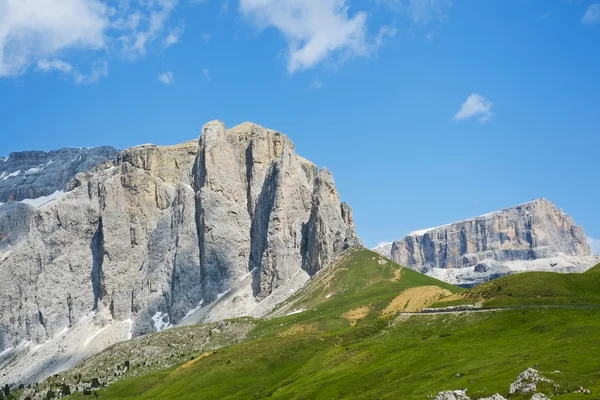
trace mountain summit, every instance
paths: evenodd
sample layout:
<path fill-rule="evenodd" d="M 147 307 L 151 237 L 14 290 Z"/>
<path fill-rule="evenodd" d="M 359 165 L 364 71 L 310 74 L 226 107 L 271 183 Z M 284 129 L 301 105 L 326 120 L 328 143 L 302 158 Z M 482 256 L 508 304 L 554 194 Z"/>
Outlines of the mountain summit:
<path fill-rule="evenodd" d="M 595 260 L 587 243 L 583 229 L 575 224 L 572 218 L 546 199 L 539 199 L 527 203 L 459 222 L 413 232 L 401 240 L 394 242 L 391 247 L 384 247 L 377 249 L 397 262 L 451 283 L 469 286 L 515 272 L 530 271 L 581 272 L 592 266 Z"/>
<path fill-rule="evenodd" d="M 262 316 L 285 299 L 348 248 L 362 245 L 356 235 L 350 207 L 340 201 L 331 173 L 296 155 L 292 142 L 283 134 L 248 122 L 228 130 L 221 121 L 205 124 L 200 139 L 174 146 L 143 145 L 119 152 L 115 160 L 102 163 L 90 171 L 79 173 L 69 183 L 65 195 L 36 209 L 27 204 L 13 203 L 0 206 L 0 279 L 3 283 L 0 299 L 0 364 L 10 382 L 29 382 L 56 372 L 116 342 L 186 321 L 203 321 L 237 317 L 243 315 Z"/>

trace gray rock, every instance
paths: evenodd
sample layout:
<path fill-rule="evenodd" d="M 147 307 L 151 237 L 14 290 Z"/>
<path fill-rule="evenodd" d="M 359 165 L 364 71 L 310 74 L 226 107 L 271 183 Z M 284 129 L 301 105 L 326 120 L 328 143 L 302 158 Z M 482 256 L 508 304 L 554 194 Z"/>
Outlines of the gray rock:
<path fill-rule="evenodd" d="M 483 398 L 478 399 L 480 400 L 507 400 L 502 395 L 498 394 L 495 394 L 489 397 Z"/>
<path fill-rule="evenodd" d="M 531 398 L 531 400 L 549 400 L 549 398 L 545 395 L 541 393 L 535 393 Z"/>
<path fill-rule="evenodd" d="M 471 398 L 466 395 L 466 390 L 457 390 L 453 391 L 444 391 L 439 393 L 435 398 L 435 400 L 471 400 L 469 399 Z"/>
<path fill-rule="evenodd" d="M 20 201 L 24 199 L 33 199 L 49 195 L 57 191 L 64 191 L 67 184 L 78 172 L 86 172 L 102 162 L 115 159 L 117 155 L 117 149 L 106 146 L 95 148 L 84 149 L 78 148 L 67 148 L 51 152 L 37 151 L 27 151 L 11 153 L 7 159 L 0 159 L 0 203 L 5 203 L 11 201 Z"/>
<path fill-rule="evenodd" d="M 552 380 L 542 377 L 536 369 L 532 368 L 528 368 L 518 376 L 516 381 L 511 384 L 509 392 L 510 395 L 516 394 L 520 394 L 535 393 L 537 389 L 537 384 L 541 382 L 547 382 L 551 384 Z"/>
<path fill-rule="evenodd" d="M 42 344 L 68 329 L 67 338 L 74 337 L 77 325 L 94 311 L 94 320 L 86 319 L 85 338 L 67 339 L 83 343 L 87 354 L 92 350 L 86 344 L 93 339 L 97 349 L 101 349 L 93 326 L 110 327 L 111 337 L 103 342 L 108 345 L 130 334 L 139 335 L 178 323 L 201 305 L 210 311 L 210 304 L 250 275 L 252 282 L 251 302 L 266 300 L 277 289 L 292 281 L 299 271 L 318 272 L 343 251 L 360 244 L 355 232 L 350 207 L 340 203 L 331 174 L 295 154 L 293 143 L 283 134 L 247 122 L 228 131 L 220 121 L 205 124 L 200 140 L 167 147 L 143 145 L 120 152 L 115 161 L 102 163 L 91 170 L 77 174 L 67 185 L 68 194 L 37 209 L 25 204 L 4 205 L 0 209 L 0 281 L 4 283 L 0 296 L 0 351 L 12 347 L 27 353 L 21 343 Z M 9 363 L 7 379 L 28 380 L 24 370 Z M 264 303 L 272 308 L 285 299 L 280 292 L 277 298 Z M 221 314 L 224 318 L 238 316 L 240 308 Z M 36 370 L 36 377 L 44 376 Z"/>
<path fill-rule="evenodd" d="M 560 272 L 570 272 L 581 271 L 592 266 L 594 261 L 583 230 L 573 222 L 572 218 L 557 208 L 548 200 L 540 199 L 525 204 L 464 221 L 443 226 L 411 233 L 401 240 L 393 243 L 391 250 L 391 256 L 394 261 L 453 283 L 471 285 L 523 270 L 550 270 Z"/>

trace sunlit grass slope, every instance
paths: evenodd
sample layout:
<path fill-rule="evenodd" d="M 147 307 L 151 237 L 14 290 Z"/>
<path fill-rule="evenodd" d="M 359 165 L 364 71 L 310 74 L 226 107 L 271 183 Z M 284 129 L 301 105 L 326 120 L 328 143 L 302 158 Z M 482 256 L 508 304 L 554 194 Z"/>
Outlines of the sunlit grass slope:
<path fill-rule="evenodd" d="M 600 350 L 596 344 L 600 339 L 600 317 L 595 309 L 532 309 L 460 314 L 408 316 L 385 312 L 406 290 L 413 290 L 417 298 L 424 288 L 446 290 L 448 295 L 462 290 L 396 265 L 369 251 L 361 250 L 346 255 L 332 268 L 319 274 L 311 283 L 274 313 L 285 316 L 259 321 L 248 341 L 212 352 L 196 355 L 193 359 L 170 370 L 143 377 L 128 378 L 99 392 L 100 398 L 117 399 L 424 399 L 443 390 L 466 388 L 473 399 L 499 392 L 507 397 L 510 383 L 526 368 L 535 367 L 559 384 L 543 386 L 542 390 L 555 397 L 567 399 L 588 398 L 584 395 L 564 394 L 582 385 L 596 393 L 600 390 Z M 520 284 L 516 275 L 505 285 L 525 299 L 529 299 L 526 288 L 539 287 L 530 281 Z M 570 287 L 579 283 L 568 282 L 563 289 L 546 294 L 573 300 Z M 594 283 L 587 283 L 579 292 L 585 300 L 590 293 Z M 399 310 L 408 305 L 395 302 Z"/>

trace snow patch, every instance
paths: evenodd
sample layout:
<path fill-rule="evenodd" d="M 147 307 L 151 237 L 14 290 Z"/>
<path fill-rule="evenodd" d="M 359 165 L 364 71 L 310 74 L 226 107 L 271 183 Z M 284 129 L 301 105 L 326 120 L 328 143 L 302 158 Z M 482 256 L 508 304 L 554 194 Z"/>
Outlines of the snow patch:
<path fill-rule="evenodd" d="M 162 312 L 158 311 L 152 318 L 156 331 L 158 332 L 162 331 L 171 327 L 168 314 L 163 314 Z"/>
<path fill-rule="evenodd" d="M 46 164 L 47 165 L 49 165 L 53 163 L 54 161 L 53 160 L 49 160 Z"/>
<path fill-rule="evenodd" d="M 239 281 L 242 281 L 248 277 L 252 274 L 253 274 L 256 269 L 255 267 L 254 269 L 253 269 L 245 275 L 240 278 Z M 227 293 L 226 291 L 225 293 Z"/>
<path fill-rule="evenodd" d="M 12 173 L 7 174 L 6 172 L 3 172 L 1 176 L 0 174 L 0 179 L 3 179 L 4 181 L 11 177 L 15 177 L 19 175 L 21 171 L 22 170 L 19 170 Z"/>
<path fill-rule="evenodd" d="M 288 316 L 304 312 L 305 311 L 307 310 L 305 309 L 298 309 L 300 310 L 296 310 L 291 312 L 285 315 Z"/>
<path fill-rule="evenodd" d="M 94 334 L 87 339 L 86 340 L 84 343 L 84 347 L 87 347 L 88 344 L 102 332 L 107 329 L 110 325 L 108 325 L 102 328 Z"/>
<path fill-rule="evenodd" d="M 191 315 L 201 308 L 203 304 L 203 300 L 200 300 L 200 301 L 197 306 L 197 307 L 194 308 L 189 310 L 185 316 L 183 317 L 182 321 L 186 319 Z"/>
<path fill-rule="evenodd" d="M 0 359 L 6 354 L 10 353 L 9 352 L 13 350 L 13 347 L 10 347 L 0 352 Z"/>
<path fill-rule="evenodd" d="M 231 290 L 231 288 L 222 293 L 217 294 L 217 296 L 216 300 L 218 300 L 222 298 L 224 296 L 228 294 Z"/>
<path fill-rule="evenodd" d="M 25 170 L 25 174 L 33 174 L 41 171 L 45 168 L 43 167 L 38 167 L 36 168 L 31 168 L 26 171 Z"/>
<path fill-rule="evenodd" d="M 67 332 L 68 332 L 69 328 L 67 327 L 62 330 L 56 335 L 55 335 L 54 339 L 58 338 L 59 337 Z"/>
<path fill-rule="evenodd" d="M 64 197 L 67 194 L 63 191 L 58 190 L 53 193 L 47 196 L 42 196 L 35 199 L 25 199 L 20 202 L 26 204 L 27 204 L 32 206 L 36 208 L 40 208 Z"/>

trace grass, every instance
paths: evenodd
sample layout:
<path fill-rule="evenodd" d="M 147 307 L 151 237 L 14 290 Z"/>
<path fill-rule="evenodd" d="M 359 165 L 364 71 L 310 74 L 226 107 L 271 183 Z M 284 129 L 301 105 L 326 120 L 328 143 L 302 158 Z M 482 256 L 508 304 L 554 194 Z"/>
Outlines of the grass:
<path fill-rule="evenodd" d="M 583 273 L 566 274 L 547 272 L 526 272 L 503 277 L 477 286 L 464 293 L 457 299 L 453 301 L 440 301 L 430 306 L 434 308 L 479 303 L 484 307 L 556 306 L 583 306 L 600 307 L 600 264 Z"/>
<path fill-rule="evenodd" d="M 597 398 L 570 393 L 579 385 L 591 389 L 593 394 L 600 392 L 600 324 L 598 311 L 585 309 L 529 309 L 466 314 L 382 317 L 380 311 L 401 291 L 411 287 L 439 285 L 456 293 L 462 291 L 389 262 L 383 264 L 375 254 L 365 250 L 355 252 L 342 259 L 335 268 L 319 276 L 277 312 L 306 308 L 302 313 L 258 321 L 250 340 L 215 351 L 192 363 L 143 377 L 130 377 L 98 392 L 101 399 L 319 399 L 423 399 L 440 391 L 468 388 L 471 398 L 477 399 L 497 392 L 507 397 L 510 383 L 526 368 L 535 367 L 560 386 L 545 385 L 541 388 L 546 394 L 562 399 Z M 532 299 L 557 297 L 561 305 L 600 300 L 592 291 L 600 288 L 598 280 L 558 280 L 554 277 L 522 274 L 501 279 L 501 291 L 506 291 L 508 299 Z M 371 312 L 353 325 L 341 315 L 349 310 L 368 305 Z M 543 291 L 544 285 L 558 283 L 557 290 Z M 483 296 L 494 288 L 488 285 L 487 289 L 478 293 Z M 78 399 L 88 397 L 77 394 L 70 398 Z M 578 301 L 572 293 L 580 293 L 582 297 Z M 519 276 L 526 276 L 520 283 Z"/>
<path fill-rule="evenodd" d="M 598 264 L 588 270 L 586 273 L 600 273 L 600 264 Z"/>
<path fill-rule="evenodd" d="M 475 287 L 466 294 L 467 298 L 475 299 L 480 298 L 484 300 L 484 307 L 538 305 L 600 306 L 600 273 L 564 274 L 545 272 L 529 272 L 509 276 Z"/>

